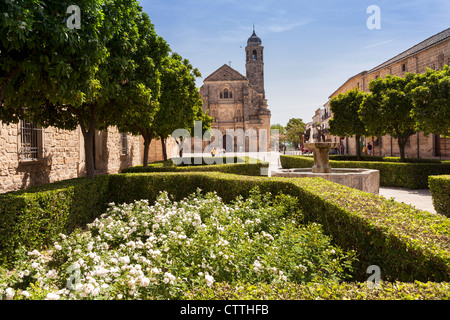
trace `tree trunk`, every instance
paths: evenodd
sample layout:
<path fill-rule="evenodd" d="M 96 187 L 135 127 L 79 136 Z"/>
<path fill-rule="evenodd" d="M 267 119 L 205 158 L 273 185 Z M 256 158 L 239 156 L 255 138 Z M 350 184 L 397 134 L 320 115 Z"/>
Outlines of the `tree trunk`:
<path fill-rule="evenodd" d="M 94 143 L 94 137 L 95 129 L 87 132 L 85 130 L 83 133 L 84 140 L 85 158 L 85 164 L 87 176 L 89 178 L 94 178 L 95 174 L 94 172 L 95 168 L 94 163 L 94 149 L 93 151 Z"/>
<path fill-rule="evenodd" d="M 95 168 L 94 163 L 94 152 L 93 147 L 95 130 L 97 123 L 97 104 L 96 103 L 89 105 L 89 122 L 87 126 L 84 121 L 83 117 L 78 109 L 70 105 L 68 107 L 78 120 L 83 136 L 84 140 L 85 156 L 85 163 L 86 173 L 88 178 L 94 178 L 95 174 L 94 172 Z"/>
<path fill-rule="evenodd" d="M 165 140 L 163 136 L 161 134 L 160 136 L 162 149 L 164 162 L 165 161 L 169 160 L 167 158 L 167 153 Z"/>
<path fill-rule="evenodd" d="M 357 161 L 361 161 L 361 137 L 358 135 L 356 135 L 356 159 Z"/>
<path fill-rule="evenodd" d="M 402 162 L 405 162 L 405 148 L 408 138 L 409 137 L 398 137 L 398 142 L 400 154 L 400 157 Z"/>
<path fill-rule="evenodd" d="M 144 137 L 144 154 L 143 163 L 143 167 L 148 167 L 149 159 L 149 148 L 151 141 L 152 140 L 150 135 L 148 134 L 146 134 L 142 137 Z"/>

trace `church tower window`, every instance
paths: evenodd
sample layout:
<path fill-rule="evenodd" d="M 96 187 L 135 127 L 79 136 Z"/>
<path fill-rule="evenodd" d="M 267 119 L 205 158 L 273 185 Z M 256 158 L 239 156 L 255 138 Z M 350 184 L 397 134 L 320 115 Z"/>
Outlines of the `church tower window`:
<path fill-rule="evenodd" d="M 252 60 L 257 60 L 257 52 L 258 51 L 254 50 L 253 49 Z"/>

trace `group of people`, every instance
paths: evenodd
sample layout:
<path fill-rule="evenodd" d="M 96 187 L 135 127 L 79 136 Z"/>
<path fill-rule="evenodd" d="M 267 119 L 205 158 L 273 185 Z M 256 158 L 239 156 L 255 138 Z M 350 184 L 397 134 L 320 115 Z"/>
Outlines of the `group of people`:
<path fill-rule="evenodd" d="M 373 153 L 373 148 L 370 142 L 366 145 L 364 145 L 363 150 L 363 154 L 366 155 L 370 155 L 370 157 Z"/>

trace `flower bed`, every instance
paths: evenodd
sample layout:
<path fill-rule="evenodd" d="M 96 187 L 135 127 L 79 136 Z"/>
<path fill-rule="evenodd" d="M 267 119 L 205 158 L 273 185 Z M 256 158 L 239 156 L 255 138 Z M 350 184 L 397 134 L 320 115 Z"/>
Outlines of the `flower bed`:
<path fill-rule="evenodd" d="M 237 281 L 244 281 L 248 284 L 274 284 L 338 281 L 347 277 L 355 257 L 353 252 L 346 252 L 331 244 L 331 238 L 323 234 L 320 225 L 313 223 L 299 225 L 303 217 L 295 198 L 287 196 L 272 197 L 268 194 L 262 196 L 254 189 L 246 200 L 241 197 L 226 205 L 214 192 L 203 195 L 198 192 L 181 201 L 171 201 L 166 192 L 160 194 L 155 204 L 151 206 L 144 200 L 122 205 L 111 205 L 107 212 L 90 224 L 87 231 L 79 231 L 67 236 L 61 234 L 59 241 L 55 242 L 50 251 L 33 250 L 27 253 L 29 257 L 18 262 L 13 273 L 0 280 L 0 297 L 9 299 L 180 299 L 187 292 L 209 287 L 216 282 L 232 284 Z"/>

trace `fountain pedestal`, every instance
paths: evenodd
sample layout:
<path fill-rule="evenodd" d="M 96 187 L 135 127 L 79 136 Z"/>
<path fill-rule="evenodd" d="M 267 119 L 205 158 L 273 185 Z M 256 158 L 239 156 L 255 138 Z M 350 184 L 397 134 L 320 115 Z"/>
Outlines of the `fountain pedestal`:
<path fill-rule="evenodd" d="M 312 173 L 331 173 L 332 170 L 329 164 L 329 151 L 333 148 L 339 147 L 340 143 L 322 142 L 317 142 L 315 143 L 305 143 L 305 147 L 309 149 L 313 150 L 314 158 L 314 165 L 312 168 Z"/>

